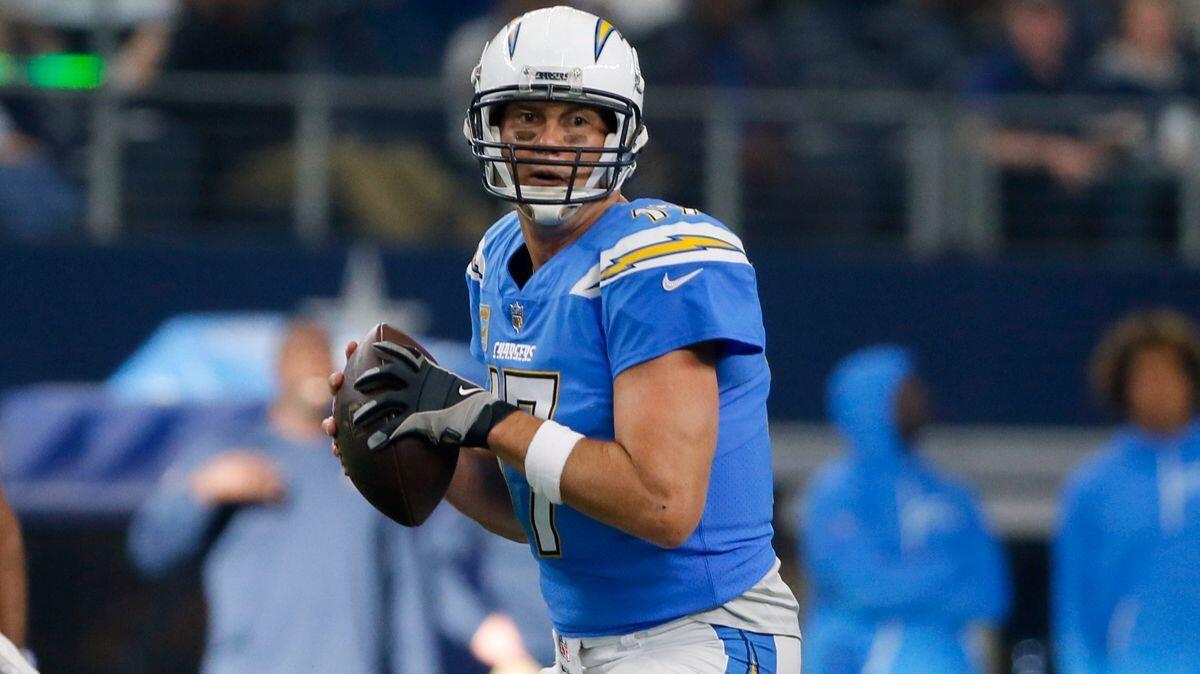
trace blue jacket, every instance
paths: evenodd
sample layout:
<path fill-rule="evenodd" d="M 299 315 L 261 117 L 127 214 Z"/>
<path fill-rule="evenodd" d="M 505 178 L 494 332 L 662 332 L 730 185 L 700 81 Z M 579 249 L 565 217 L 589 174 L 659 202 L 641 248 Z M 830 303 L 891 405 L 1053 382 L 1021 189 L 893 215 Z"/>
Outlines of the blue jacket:
<path fill-rule="evenodd" d="M 1059 671 L 1068 674 L 1122 674 L 1138 672 L 1176 674 L 1200 672 L 1200 422 L 1172 438 L 1154 438 L 1131 428 L 1121 432 L 1098 455 L 1075 472 L 1064 491 L 1061 522 L 1054 550 L 1053 583 L 1054 636 Z"/>
<path fill-rule="evenodd" d="M 366 503 L 342 473 L 324 438 L 298 444 L 275 435 L 261 425 L 197 444 L 178 458 L 132 521 L 128 550 L 137 567 L 153 577 L 203 555 L 203 581 L 209 612 L 207 645 L 202 671 L 206 674 L 296 674 L 300 672 L 375 674 L 437 671 L 435 638 L 428 624 L 428 586 L 412 531 L 392 523 Z M 215 508 L 198 504 L 188 489 L 189 476 L 208 459 L 231 446 L 265 454 L 279 467 L 286 485 L 286 501 L 280 505 Z"/>
<path fill-rule="evenodd" d="M 1009 608 L 1010 590 L 1003 553 L 984 523 L 971 490 L 938 472 L 900 438 L 893 411 L 897 390 L 914 369 L 910 355 L 897 348 L 879 347 L 855 353 L 840 364 L 829 384 L 828 403 L 832 417 L 847 444 L 847 455 L 823 467 L 810 485 L 804 524 L 806 535 L 803 548 L 810 593 L 805 639 L 805 671 L 816 674 L 885 673 L 957 674 L 984 671 L 977 649 L 971 644 L 973 624 L 1002 622 Z"/>

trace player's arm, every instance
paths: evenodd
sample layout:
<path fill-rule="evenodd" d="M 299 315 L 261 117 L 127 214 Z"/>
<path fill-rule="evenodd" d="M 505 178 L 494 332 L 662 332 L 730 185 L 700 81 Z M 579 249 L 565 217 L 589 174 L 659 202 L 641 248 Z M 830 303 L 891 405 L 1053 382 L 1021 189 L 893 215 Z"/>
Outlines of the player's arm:
<path fill-rule="evenodd" d="M 517 519 L 499 466 L 494 455 L 484 450 L 464 446 L 460 452 L 456 470 L 445 498 L 458 510 L 491 532 L 510 540 L 521 543 L 527 543 L 526 534 Z"/>
<path fill-rule="evenodd" d="M 703 510 L 717 432 L 718 392 L 715 368 L 716 346 L 702 344 L 670 352 L 626 369 L 614 381 L 615 440 L 589 440 L 556 422 L 539 420 L 437 365 L 409 346 L 379 341 L 370 346 L 386 363 L 363 373 L 352 385 L 376 400 L 355 413 L 355 423 L 372 424 L 383 421 L 383 426 L 368 438 L 369 449 L 380 450 L 403 435 L 417 434 L 444 445 L 486 447 L 525 475 L 532 489 L 554 503 L 565 502 L 598 520 L 664 547 L 680 546 L 693 532 Z M 332 435 L 337 431 L 333 419 L 326 419 L 325 431 Z M 337 375 L 330 381 L 334 388 L 342 383 Z"/>
<path fill-rule="evenodd" d="M 573 447 L 561 474 L 561 501 L 597 520 L 662 547 L 676 547 L 685 542 L 697 526 L 705 505 L 711 464 L 717 440 L 718 396 L 714 345 L 704 344 L 674 351 L 626 370 L 614 380 L 614 412 L 615 440 L 580 439 Z M 512 414 L 489 433 L 489 447 L 505 461 L 524 472 L 526 454 L 543 421 L 523 412 Z"/>
<path fill-rule="evenodd" d="M 26 569 L 22 537 L 18 520 L 0 491 L 0 632 L 19 647 L 25 646 L 27 618 L 27 586 Z"/>

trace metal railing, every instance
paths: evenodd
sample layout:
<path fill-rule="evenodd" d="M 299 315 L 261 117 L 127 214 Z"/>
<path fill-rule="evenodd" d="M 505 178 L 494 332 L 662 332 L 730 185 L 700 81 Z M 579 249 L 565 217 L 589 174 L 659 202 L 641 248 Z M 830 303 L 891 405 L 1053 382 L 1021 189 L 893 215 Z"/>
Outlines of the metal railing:
<path fill-rule="evenodd" d="M 748 203 L 745 156 L 747 135 L 757 125 L 776 124 L 793 130 L 815 124 L 846 125 L 865 132 L 885 132 L 889 140 L 880 144 L 903 171 L 903 212 L 894 215 L 905 224 L 898 237 L 909 252 L 920 257 L 956 251 L 985 256 L 1004 248 L 1005 236 L 1001 215 L 1000 172 L 980 150 L 978 141 L 989 117 L 1013 114 L 1029 119 L 1074 120 L 1120 103 L 1111 99 L 1014 97 L 990 102 L 986 112 L 953 97 L 900 92 L 849 93 L 784 90 L 731 90 L 661 86 L 650 89 L 646 111 L 652 131 L 685 123 L 702 129 L 692 150 L 704 157 L 682 157 L 701 166 L 703 208 L 741 230 L 756 227 L 756 204 Z M 9 96 L 79 96 L 88 101 L 91 121 L 85 185 L 88 193 L 87 232 L 94 241 L 107 244 L 120 237 L 124 223 L 122 159 L 127 145 L 126 116 L 130 109 L 154 104 L 235 106 L 249 108 L 292 108 L 295 187 L 291 215 L 297 240 L 313 246 L 329 238 L 332 218 L 330 165 L 339 114 L 368 111 L 441 113 L 449 109 L 442 81 L 427 79 L 339 77 L 319 74 L 282 76 L 198 73 L 165 75 L 149 89 L 133 93 L 109 87 L 83 92 L 49 92 L 13 83 L 0 89 Z M 1200 138 L 1193 138 L 1189 163 L 1170 175 L 1179 187 L 1176 249 L 1183 259 L 1200 263 Z M 111 51 L 113 43 L 98 30 L 97 47 L 101 53 Z M 445 138 L 444 128 L 426 129 L 428 137 Z M 863 156 L 856 159 L 868 164 L 883 157 Z M 1134 109 L 1149 118 L 1157 112 Z M 787 161 L 784 147 L 778 161 Z"/>

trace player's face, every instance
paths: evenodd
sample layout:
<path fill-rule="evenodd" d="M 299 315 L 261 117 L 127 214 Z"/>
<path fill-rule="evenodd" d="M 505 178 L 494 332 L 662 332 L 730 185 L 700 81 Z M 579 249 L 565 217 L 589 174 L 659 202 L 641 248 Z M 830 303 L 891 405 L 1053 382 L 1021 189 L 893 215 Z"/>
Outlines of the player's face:
<path fill-rule="evenodd" d="M 502 142 L 507 143 L 563 148 L 597 148 L 603 146 L 610 129 L 598 109 L 581 104 L 547 101 L 512 102 L 502 110 L 499 125 Z M 526 186 L 566 187 L 571 178 L 572 166 L 528 164 L 517 164 L 517 179 L 520 184 Z M 575 161 L 575 152 L 565 149 L 554 150 L 518 149 L 516 153 L 518 159 L 528 160 Z M 575 179 L 575 187 L 585 185 L 593 167 L 580 167 Z M 582 161 L 599 161 L 601 153 L 594 152 L 581 154 Z"/>
<path fill-rule="evenodd" d="M 280 404 L 290 406 L 296 411 L 317 420 L 327 415 L 329 407 L 328 374 L 333 368 L 330 343 L 324 331 L 316 326 L 302 325 L 294 328 L 285 338 L 280 354 L 278 366 Z"/>
<path fill-rule="evenodd" d="M 1167 347 L 1150 347 L 1138 351 L 1131 360 L 1126 385 L 1126 398 L 1131 419 L 1145 430 L 1156 433 L 1168 433 L 1177 430 L 1187 424 L 1192 414 L 1194 393 L 1182 359 L 1174 349 Z"/>
<path fill-rule="evenodd" d="M 931 415 L 929 397 L 927 388 L 919 378 L 909 377 L 903 383 L 897 393 L 894 405 L 894 410 L 897 426 L 901 436 L 906 442 L 913 442 L 922 428 L 929 423 Z"/>

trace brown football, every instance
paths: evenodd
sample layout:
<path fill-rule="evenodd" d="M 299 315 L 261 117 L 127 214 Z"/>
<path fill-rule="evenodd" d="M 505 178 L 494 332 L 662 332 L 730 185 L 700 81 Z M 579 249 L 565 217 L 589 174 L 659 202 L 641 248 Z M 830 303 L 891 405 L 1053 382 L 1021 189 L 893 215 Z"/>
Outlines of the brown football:
<path fill-rule="evenodd" d="M 353 388 L 353 382 L 368 369 L 385 363 L 370 347 L 371 343 L 385 340 L 414 347 L 432 359 L 428 352 L 409 336 L 385 323 L 380 323 L 361 342 L 344 369 L 345 381 L 334 401 L 334 415 L 338 430 L 336 438 L 343 468 L 360 493 L 376 508 L 395 521 L 406 526 L 420 526 L 443 499 L 454 473 L 458 456 L 458 448 L 435 445 L 421 437 L 404 437 L 377 451 L 368 450 L 367 438 L 385 424 L 385 419 L 357 428 L 351 421 L 354 412 L 370 398 Z"/>

